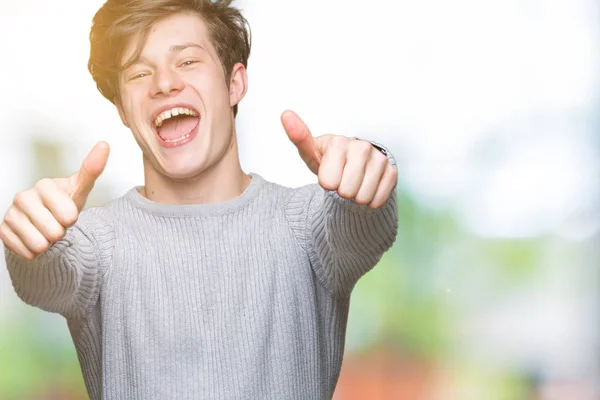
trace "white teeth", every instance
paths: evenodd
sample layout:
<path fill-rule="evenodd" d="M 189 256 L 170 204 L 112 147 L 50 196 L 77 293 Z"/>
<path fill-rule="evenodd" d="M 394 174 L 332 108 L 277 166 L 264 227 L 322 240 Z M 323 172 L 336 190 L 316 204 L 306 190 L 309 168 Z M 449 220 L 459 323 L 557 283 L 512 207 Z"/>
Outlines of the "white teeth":
<path fill-rule="evenodd" d="M 165 142 L 169 143 L 173 143 L 178 142 L 187 138 L 192 134 L 190 133 L 189 133 L 185 135 L 176 139 L 164 139 Z"/>
<path fill-rule="evenodd" d="M 164 120 L 168 119 L 175 116 L 182 115 L 198 116 L 198 114 L 193 110 L 185 108 L 173 108 L 163 112 L 157 116 L 154 122 L 155 127 L 157 128 L 161 126 Z M 176 139 L 179 140 L 181 139 Z"/>

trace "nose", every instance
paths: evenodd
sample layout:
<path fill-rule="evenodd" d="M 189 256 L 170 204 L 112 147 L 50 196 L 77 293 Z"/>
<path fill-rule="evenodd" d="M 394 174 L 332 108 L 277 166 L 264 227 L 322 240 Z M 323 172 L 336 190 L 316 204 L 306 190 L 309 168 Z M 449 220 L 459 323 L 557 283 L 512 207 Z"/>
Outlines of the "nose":
<path fill-rule="evenodd" d="M 184 87 L 184 83 L 180 76 L 177 73 L 177 72 L 167 68 L 165 68 L 160 70 L 156 70 L 154 76 L 154 83 L 151 92 L 152 97 L 171 96 L 178 93 L 182 91 Z"/>

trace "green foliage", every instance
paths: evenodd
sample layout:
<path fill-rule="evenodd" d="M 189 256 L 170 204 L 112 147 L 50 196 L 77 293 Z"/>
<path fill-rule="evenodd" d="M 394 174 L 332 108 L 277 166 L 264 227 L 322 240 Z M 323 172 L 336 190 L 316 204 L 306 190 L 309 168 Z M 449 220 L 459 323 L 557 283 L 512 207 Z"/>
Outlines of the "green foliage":
<path fill-rule="evenodd" d="M 63 329 L 49 329 L 49 319 L 63 319 L 56 315 L 46 316 L 44 312 L 24 305 L 19 305 L 19 318 L 12 318 L 9 323 L 3 323 L 0 332 L 0 350 L 1 354 L 0 371 L 0 399 L 24 399 L 33 398 L 37 392 L 60 391 L 66 391 L 73 392 L 79 398 L 86 398 L 86 392 L 75 351 L 65 323 Z"/>
<path fill-rule="evenodd" d="M 493 239 L 477 237 L 469 232 L 456 221 L 451 211 L 427 209 L 421 205 L 398 186 L 399 232 L 395 244 L 384 256 L 377 266 L 360 280 L 354 289 L 350 312 L 347 343 L 349 351 L 359 351 L 382 346 L 398 348 L 402 351 L 430 359 L 438 359 L 451 350 L 451 346 L 464 304 L 478 295 L 481 301 L 497 292 L 506 293 L 516 286 L 531 283 L 537 276 L 547 243 L 542 239 Z M 483 286 L 471 286 L 483 282 Z"/>

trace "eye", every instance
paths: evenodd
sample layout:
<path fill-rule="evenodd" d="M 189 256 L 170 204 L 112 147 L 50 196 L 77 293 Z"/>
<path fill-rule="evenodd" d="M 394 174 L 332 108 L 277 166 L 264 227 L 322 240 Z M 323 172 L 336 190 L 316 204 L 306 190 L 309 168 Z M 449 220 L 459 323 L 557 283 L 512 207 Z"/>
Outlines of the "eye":
<path fill-rule="evenodd" d="M 180 66 L 185 67 L 185 66 L 189 66 L 198 62 L 199 61 L 191 60 L 187 60 L 189 61 L 185 61 L 180 64 Z"/>
<path fill-rule="evenodd" d="M 138 74 L 133 76 L 129 79 L 130 81 L 142 78 L 148 75 L 147 73 L 140 73 Z"/>

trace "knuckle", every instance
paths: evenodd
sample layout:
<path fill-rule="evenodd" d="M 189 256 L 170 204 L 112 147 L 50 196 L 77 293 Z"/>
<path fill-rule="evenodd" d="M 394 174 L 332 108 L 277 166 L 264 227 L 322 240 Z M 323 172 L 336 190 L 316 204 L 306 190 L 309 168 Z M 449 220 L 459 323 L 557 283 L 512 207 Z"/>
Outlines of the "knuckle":
<path fill-rule="evenodd" d="M 363 193 L 359 193 L 355 198 L 355 202 L 359 204 L 364 205 L 368 204 L 370 201 L 370 200 L 367 195 Z"/>
<path fill-rule="evenodd" d="M 349 140 L 349 139 L 344 136 L 339 135 L 335 135 L 331 140 L 332 140 L 332 144 L 337 147 L 341 147 L 346 145 Z"/>
<path fill-rule="evenodd" d="M 43 191 L 52 185 L 53 185 L 53 180 L 49 178 L 43 178 L 36 182 L 36 183 L 34 186 L 35 189 L 39 191 Z"/>
<path fill-rule="evenodd" d="M 6 223 L 11 224 L 13 224 L 17 222 L 18 216 L 18 212 L 16 208 L 17 207 L 11 206 L 13 207 L 10 207 L 6 214 L 4 219 Z"/>
<path fill-rule="evenodd" d="M 398 169 L 394 166 L 390 166 L 391 170 L 390 175 L 390 179 L 391 181 L 395 181 L 398 179 L 399 175 Z"/>
<path fill-rule="evenodd" d="M 14 197 L 13 201 L 14 205 L 20 208 L 21 208 L 29 201 L 30 195 L 28 191 L 22 191 L 17 193 Z"/>
<path fill-rule="evenodd" d="M 49 247 L 49 242 L 45 240 L 39 239 L 32 243 L 32 247 L 31 249 L 34 254 L 38 255 L 44 253 Z"/>
<path fill-rule="evenodd" d="M 338 187 L 338 194 L 342 197 L 348 199 L 352 199 L 354 196 L 352 192 L 351 194 L 351 191 L 344 187 L 340 187 L 339 189 Z"/>
<path fill-rule="evenodd" d="M 330 179 L 322 178 L 319 180 L 320 185 L 325 189 L 330 191 L 335 190 L 338 188 L 336 186 Z"/>
<path fill-rule="evenodd" d="M 380 152 L 381 151 L 376 151 L 374 158 L 375 162 L 380 165 L 387 165 L 388 161 L 389 163 L 387 156 Z"/>
<path fill-rule="evenodd" d="M 318 175 L 318 182 L 324 189 L 329 190 L 336 190 L 339 186 L 339 182 L 336 178 L 331 172 L 328 168 L 324 168 L 322 167 Z"/>
<path fill-rule="evenodd" d="M 3 224 L 0 224 L 0 240 L 5 244 L 8 237 L 8 233 L 9 229 L 7 225 L 5 223 L 1 223 Z"/>
<path fill-rule="evenodd" d="M 376 209 L 381 207 L 381 205 L 378 201 L 374 201 L 367 205 L 371 209 Z"/>
<path fill-rule="evenodd" d="M 369 142 L 362 140 L 354 140 L 353 143 L 354 151 L 362 156 L 368 156 L 373 153 L 372 152 L 374 148 L 372 146 Z"/>
<path fill-rule="evenodd" d="M 60 217 L 60 221 L 59 222 L 62 226 L 67 227 L 72 226 L 77 221 L 79 212 L 78 211 L 76 205 L 73 203 L 69 203 L 69 204 L 65 206 L 65 210 Z"/>
<path fill-rule="evenodd" d="M 368 154 L 372 154 L 375 149 L 370 142 L 364 141 L 360 141 L 361 151 L 368 155 Z"/>
<path fill-rule="evenodd" d="M 47 238 L 50 242 L 56 242 L 60 240 L 64 237 L 65 233 L 65 229 L 61 226 L 59 226 L 48 233 Z"/>

